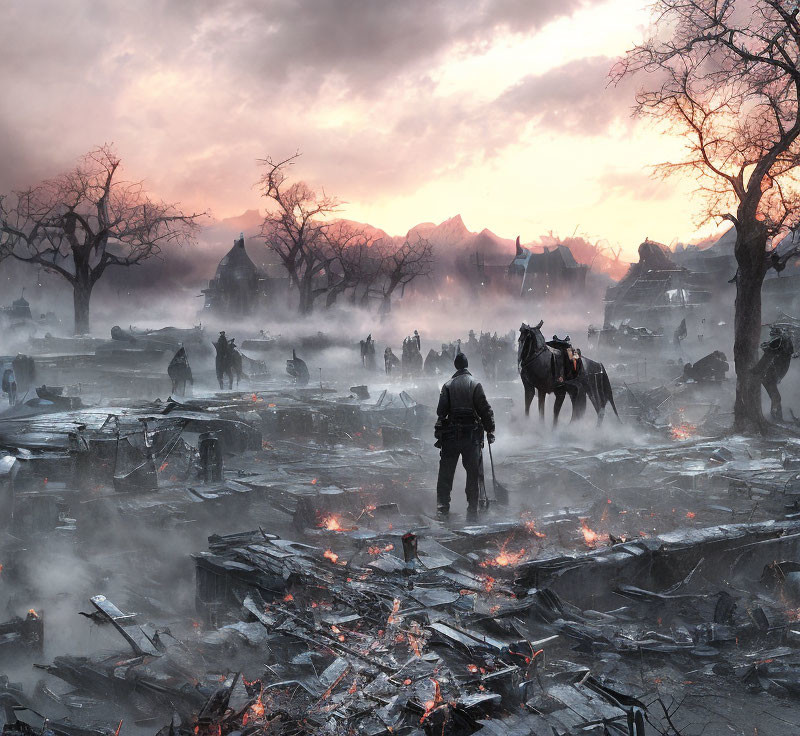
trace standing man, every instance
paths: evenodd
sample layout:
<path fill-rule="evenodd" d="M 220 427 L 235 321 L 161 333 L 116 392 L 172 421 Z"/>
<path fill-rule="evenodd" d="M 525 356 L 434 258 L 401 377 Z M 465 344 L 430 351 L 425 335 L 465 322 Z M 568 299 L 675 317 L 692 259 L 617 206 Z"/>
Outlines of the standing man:
<path fill-rule="evenodd" d="M 468 371 L 468 360 L 465 354 L 457 353 L 454 360 L 456 372 L 442 387 L 437 409 L 437 420 L 435 430 L 436 446 L 440 448 L 440 462 L 437 485 L 437 514 L 441 519 L 448 516 L 453 481 L 456 467 L 460 457 L 467 476 L 465 489 L 468 503 L 467 522 L 477 521 L 480 476 L 482 471 L 481 458 L 484 430 L 490 444 L 494 442 L 495 425 L 493 411 L 487 400 L 482 386 Z"/>

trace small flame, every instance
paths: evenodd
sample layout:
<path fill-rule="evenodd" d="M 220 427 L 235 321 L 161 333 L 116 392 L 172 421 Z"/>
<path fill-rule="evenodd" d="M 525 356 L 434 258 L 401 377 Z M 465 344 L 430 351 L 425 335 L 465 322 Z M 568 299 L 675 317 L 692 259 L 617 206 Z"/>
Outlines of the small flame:
<path fill-rule="evenodd" d="M 493 589 L 495 581 L 493 577 L 486 575 L 483 580 L 484 589 L 486 593 L 491 593 Z"/>
<path fill-rule="evenodd" d="M 696 513 L 691 511 L 687 511 L 686 516 L 687 519 L 693 519 L 696 517 Z"/>
<path fill-rule="evenodd" d="M 159 468 L 158 473 L 164 472 L 164 471 L 168 466 L 168 462 L 166 461 L 164 461 Z"/>
<path fill-rule="evenodd" d="M 336 515 L 330 515 L 327 517 L 325 517 L 320 525 L 322 527 L 329 531 L 343 531 L 343 528 L 340 523 Z"/>
<path fill-rule="evenodd" d="M 430 715 L 443 701 L 440 685 L 438 681 L 432 678 L 431 679 L 434 685 L 434 695 L 432 700 L 426 701 L 424 705 L 425 711 L 420 720 L 422 724 Z"/>
<path fill-rule="evenodd" d="M 500 547 L 499 552 L 495 557 L 480 563 L 480 566 L 485 567 L 491 566 L 504 567 L 510 566 L 519 562 L 525 555 L 524 547 L 517 552 L 508 552 L 507 547 L 509 540 L 506 540 Z"/>
<path fill-rule="evenodd" d="M 394 598 L 392 610 L 387 620 L 387 626 L 396 623 L 398 620 L 397 615 L 399 611 L 401 603 L 400 599 Z"/>
<path fill-rule="evenodd" d="M 375 546 L 371 546 L 368 548 L 368 552 L 371 556 L 375 556 L 385 552 L 393 551 L 394 545 L 390 543 L 383 547 Z"/>
<path fill-rule="evenodd" d="M 32 608 L 28 610 L 28 614 L 29 616 L 33 616 L 35 618 L 39 618 L 37 612 L 33 609 Z"/>
<path fill-rule="evenodd" d="M 683 422 L 676 425 L 671 425 L 670 430 L 671 435 L 674 440 L 685 440 L 691 438 L 697 433 L 697 429 L 696 425 L 687 422 Z"/>
<path fill-rule="evenodd" d="M 580 521 L 581 525 L 581 529 L 586 545 L 592 548 L 596 546 L 600 535 L 589 527 L 585 518 L 581 518 Z"/>
<path fill-rule="evenodd" d="M 326 549 L 323 554 L 324 557 L 329 560 L 335 564 L 337 564 L 339 559 L 339 555 L 333 552 L 329 549 Z"/>

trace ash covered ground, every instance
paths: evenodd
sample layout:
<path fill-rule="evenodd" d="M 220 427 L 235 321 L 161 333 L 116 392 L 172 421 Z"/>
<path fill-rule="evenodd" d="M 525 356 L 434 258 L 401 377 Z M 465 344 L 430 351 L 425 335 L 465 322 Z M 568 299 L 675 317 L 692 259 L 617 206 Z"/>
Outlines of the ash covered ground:
<path fill-rule="evenodd" d="M 370 325 L 344 319 L 321 332 L 276 326 L 265 334 L 238 324 L 222 325 L 245 355 L 240 383 L 220 392 L 213 367 L 217 329 L 122 330 L 123 339 L 40 337 L 6 344 L 5 352 L 33 357 L 36 377 L 0 419 L 0 490 L 4 524 L 0 538 L 1 704 L 9 732 L 172 734 L 574 734 L 797 734 L 800 685 L 800 434 L 789 421 L 761 439 L 731 435 L 732 380 L 681 382 L 682 366 L 731 341 L 722 324 L 717 335 L 652 345 L 639 338 L 610 345 L 587 333 L 587 318 L 546 316 L 545 333 L 572 331 L 573 343 L 608 369 L 620 420 L 609 409 L 600 427 L 593 412 L 570 424 L 568 400 L 558 428 L 552 428 L 552 397 L 544 421 L 526 416 L 516 360 L 518 314 L 482 326 L 509 338 L 487 365 L 469 349 L 468 322 L 402 319 L 374 328 L 377 365 L 364 367 L 359 349 Z M 438 460 L 432 432 L 439 389 L 452 370 L 450 354 L 436 371 L 383 371 L 383 348 L 400 342 L 420 326 L 423 356 L 459 339 L 495 410 L 498 441 L 492 446 L 496 479 L 509 493 L 508 505 L 498 503 L 485 450 L 487 506 L 473 525 L 465 523 L 464 473 L 457 471 L 450 519 L 436 519 L 434 493 Z M 172 391 L 166 367 L 180 343 L 186 347 L 195 380 L 183 397 Z M 307 365 L 308 382 L 298 381 L 285 370 L 293 351 Z M 791 372 L 781 387 L 787 415 L 797 388 Z"/>

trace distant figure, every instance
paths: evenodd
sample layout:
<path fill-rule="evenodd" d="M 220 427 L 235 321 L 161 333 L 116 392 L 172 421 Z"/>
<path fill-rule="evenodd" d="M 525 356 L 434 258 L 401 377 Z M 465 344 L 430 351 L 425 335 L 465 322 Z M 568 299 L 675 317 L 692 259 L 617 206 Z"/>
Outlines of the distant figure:
<path fill-rule="evenodd" d="M 469 330 L 467 345 L 467 351 L 472 354 L 479 354 L 479 344 L 475 334 L 474 330 Z"/>
<path fill-rule="evenodd" d="M 400 365 L 400 360 L 392 351 L 391 347 L 387 346 L 384 352 L 384 357 L 385 371 L 387 375 L 391 375 L 393 370 Z"/>
<path fill-rule="evenodd" d="M 296 352 L 293 348 L 292 355 L 292 359 L 286 361 L 286 370 L 287 374 L 294 378 L 296 384 L 304 386 L 308 384 L 309 380 L 309 372 L 306 363 L 296 355 Z"/>
<path fill-rule="evenodd" d="M 458 352 L 454 361 L 456 372 L 442 387 L 437 408 L 437 420 L 434 433 L 437 441 L 436 446 L 440 448 L 440 460 L 437 484 L 437 513 L 440 518 L 446 518 L 449 512 L 452 487 L 455 471 L 460 458 L 466 473 L 467 521 L 471 522 L 477 519 L 479 491 L 482 473 L 482 450 L 485 431 L 489 444 L 494 442 L 495 425 L 493 412 L 481 385 L 469 372 L 467 355 Z"/>
<path fill-rule="evenodd" d="M 218 340 L 214 345 L 216 352 L 215 362 L 216 374 L 220 389 L 222 391 L 224 387 L 223 383 L 224 375 L 228 377 L 229 390 L 231 390 L 233 385 L 233 381 L 232 362 L 229 344 L 224 331 L 220 331 Z"/>
<path fill-rule="evenodd" d="M 782 399 L 777 387 L 780 382 L 787 372 L 792 358 L 796 356 L 790 333 L 777 326 L 771 326 L 770 331 L 770 339 L 760 345 L 764 353 L 752 370 L 759 378 L 760 382 L 767 392 L 771 401 L 771 416 L 773 420 L 783 421 L 782 408 Z"/>
<path fill-rule="evenodd" d="M 421 354 L 421 337 L 418 331 L 418 330 L 415 329 L 413 334 L 413 338 L 416 343 L 417 349 Z"/>
<path fill-rule="evenodd" d="M 418 339 L 412 336 L 404 338 L 401 366 L 402 364 L 402 372 L 405 377 L 416 377 L 422 372 L 424 362 L 418 346 Z"/>
<path fill-rule="evenodd" d="M 678 328 L 674 331 L 673 340 L 674 346 L 680 348 L 681 343 L 687 336 L 688 332 L 685 318 L 683 318 Z"/>
<path fill-rule="evenodd" d="M 34 385 L 36 374 L 34 359 L 27 355 L 21 354 L 17 354 L 11 364 L 17 383 L 17 390 L 24 393 L 28 392 Z"/>
<path fill-rule="evenodd" d="M 370 334 L 366 339 L 360 342 L 362 366 L 370 371 L 375 371 L 375 343 Z"/>
<path fill-rule="evenodd" d="M 9 367 L 4 370 L 2 377 L 2 391 L 8 395 L 9 406 L 15 406 L 17 398 L 17 386 L 16 377 L 13 368 Z"/>
<path fill-rule="evenodd" d="M 168 366 L 168 374 L 172 383 L 172 393 L 181 396 L 185 396 L 186 382 L 193 384 L 193 378 L 192 373 L 184 347 L 182 345 L 178 350 Z"/>

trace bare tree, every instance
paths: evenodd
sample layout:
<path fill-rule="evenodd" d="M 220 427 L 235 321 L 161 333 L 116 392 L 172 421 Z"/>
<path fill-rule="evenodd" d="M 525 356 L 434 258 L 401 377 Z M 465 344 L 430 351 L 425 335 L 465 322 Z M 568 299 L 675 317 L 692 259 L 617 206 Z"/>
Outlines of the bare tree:
<path fill-rule="evenodd" d="M 430 274 L 433 262 L 433 245 L 426 239 L 418 236 L 415 240 L 406 239 L 401 245 L 387 244 L 383 261 L 383 282 L 382 286 L 383 302 L 383 311 L 389 311 L 391 303 L 391 297 L 399 286 L 403 296 L 406 286 L 416 279 Z"/>
<path fill-rule="evenodd" d="M 650 73 L 649 86 L 637 94 L 637 111 L 667 124 L 672 130 L 685 136 L 688 151 L 684 160 L 663 164 L 662 173 L 689 172 L 696 177 L 699 189 L 706 197 L 705 219 L 722 218 L 730 220 L 736 228 L 735 256 L 737 260 L 734 357 L 737 381 L 734 414 L 737 431 L 763 431 L 759 380 L 751 370 L 757 358 L 761 323 L 761 287 L 773 259 L 768 245 L 800 222 L 800 198 L 795 187 L 800 153 L 800 67 L 800 28 L 797 5 L 781 0 L 658 0 L 654 4 L 654 34 L 632 50 L 612 69 L 612 78 L 617 81 L 634 73 Z"/>
<path fill-rule="evenodd" d="M 379 240 L 371 235 L 363 228 L 348 222 L 336 221 L 325 227 L 324 234 L 327 247 L 328 262 L 326 268 L 328 283 L 326 290 L 326 306 L 331 307 L 342 294 L 351 289 L 351 303 L 355 304 L 360 292 L 363 299 L 368 296 L 371 287 L 381 274 L 384 254 Z"/>
<path fill-rule="evenodd" d="M 261 162 L 266 170 L 258 182 L 263 195 L 268 201 L 268 210 L 260 232 L 267 246 L 277 254 L 288 273 L 291 283 L 298 291 L 300 314 L 309 314 L 313 311 L 314 301 L 328 287 L 320 287 L 318 283 L 332 263 L 325 234 L 326 224 L 325 218 L 339 210 L 339 203 L 333 198 L 317 193 L 302 181 L 292 183 L 288 181 L 288 169 L 300 155 L 296 154 L 288 158 L 277 161 L 268 157 Z"/>
<path fill-rule="evenodd" d="M 95 285 L 109 266 L 135 266 L 152 257 L 158 256 L 165 245 L 192 242 L 202 214 L 185 215 L 174 206 L 150 198 L 141 183 L 119 180 L 121 162 L 112 147 L 105 145 L 86 154 L 75 169 L 31 188 L 0 197 L 0 259 L 11 258 L 43 267 L 46 271 L 58 274 L 71 284 L 73 291 L 75 335 L 88 333 L 91 294 Z"/>

